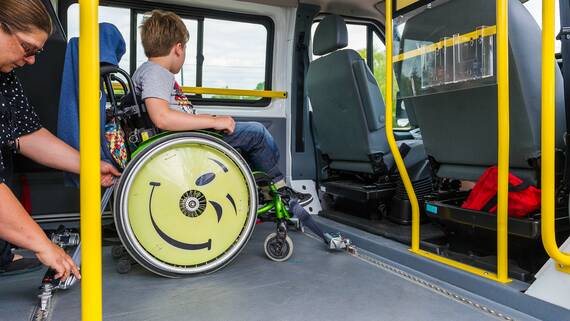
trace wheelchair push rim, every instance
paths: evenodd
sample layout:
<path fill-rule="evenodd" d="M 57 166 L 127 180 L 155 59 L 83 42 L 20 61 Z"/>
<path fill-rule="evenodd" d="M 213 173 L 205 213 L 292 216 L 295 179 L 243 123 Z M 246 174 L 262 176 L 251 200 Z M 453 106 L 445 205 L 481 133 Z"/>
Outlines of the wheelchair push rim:
<path fill-rule="evenodd" d="M 245 246 L 253 231 L 256 219 L 257 195 L 255 180 L 247 164 L 238 152 L 220 139 L 202 133 L 177 133 L 162 137 L 151 143 L 133 158 L 122 175 L 117 188 L 114 206 L 114 217 L 120 239 L 131 256 L 146 269 L 163 276 L 174 277 L 213 272 L 230 263 Z"/>

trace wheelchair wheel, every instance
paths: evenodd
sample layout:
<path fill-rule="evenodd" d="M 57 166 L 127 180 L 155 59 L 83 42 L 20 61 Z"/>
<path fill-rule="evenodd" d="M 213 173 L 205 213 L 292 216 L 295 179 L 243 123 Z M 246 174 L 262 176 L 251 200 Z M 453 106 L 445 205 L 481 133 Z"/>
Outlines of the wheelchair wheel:
<path fill-rule="evenodd" d="M 290 258 L 293 253 L 294 248 L 292 239 L 288 235 L 282 240 L 278 239 L 277 233 L 270 233 L 266 238 L 264 244 L 265 253 L 267 257 L 273 261 L 280 262 L 286 261 Z"/>
<path fill-rule="evenodd" d="M 206 134 L 189 132 L 172 134 L 162 137 L 151 143 L 133 158 L 122 175 L 116 191 L 114 206 L 114 218 L 119 236 L 128 253 L 141 265 L 152 272 L 168 277 L 178 277 L 201 273 L 209 273 L 221 268 L 233 260 L 245 246 L 253 231 L 256 219 L 257 195 L 255 181 L 247 164 L 238 152 L 224 142 Z"/>

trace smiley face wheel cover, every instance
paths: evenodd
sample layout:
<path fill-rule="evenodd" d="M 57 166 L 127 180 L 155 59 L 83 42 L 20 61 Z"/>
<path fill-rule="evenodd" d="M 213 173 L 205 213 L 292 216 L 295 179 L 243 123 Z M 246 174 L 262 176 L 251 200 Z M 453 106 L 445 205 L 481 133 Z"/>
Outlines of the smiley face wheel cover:
<path fill-rule="evenodd" d="M 244 159 L 231 147 L 219 139 L 200 133 L 179 133 L 165 136 L 152 143 L 134 157 L 123 174 L 118 186 L 114 206 L 114 218 L 121 241 L 131 256 L 140 264 L 154 273 L 170 277 L 177 277 L 191 274 L 212 272 L 224 266 L 237 256 L 248 240 L 255 226 L 257 202 L 257 194 L 254 179 Z"/>

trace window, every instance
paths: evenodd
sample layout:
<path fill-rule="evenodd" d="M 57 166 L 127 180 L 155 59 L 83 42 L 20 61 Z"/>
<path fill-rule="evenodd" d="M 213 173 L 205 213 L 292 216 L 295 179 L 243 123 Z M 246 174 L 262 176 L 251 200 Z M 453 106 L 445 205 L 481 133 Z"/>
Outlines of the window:
<path fill-rule="evenodd" d="M 523 4 L 531 14 L 541 29 L 542 27 L 542 0 L 530 0 Z M 560 29 L 560 18 L 559 1 L 555 1 L 555 30 L 556 35 Z M 555 40 L 555 52 L 560 54 L 561 50 L 561 40 Z"/>
<path fill-rule="evenodd" d="M 114 25 L 118 28 L 126 43 L 126 51 L 119 64 L 120 68 L 128 71 L 130 68 L 130 46 L 129 42 L 130 38 L 130 10 L 128 9 L 114 7 L 100 6 L 99 9 L 99 22 L 107 22 Z M 79 4 L 75 3 L 70 6 L 67 11 L 67 34 L 68 40 L 74 37 L 79 37 Z"/>
<path fill-rule="evenodd" d="M 269 18 L 257 16 L 189 8 L 179 7 L 179 13 L 191 36 L 186 48 L 186 60 L 180 73 L 174 76 L 181 87 L 210 87 L 215 88 L 271 90 L 271 60 L 273 23 Z M 100 22 L 108 22 L 117 26 L 126 41 L 127 51 L 120 63 L 120 67 L 131 72 L 147 60 L 141 43 L 139 27 L 142 23 L 146 12 L 153 10 L 142 2 L 129 8 L 100 6 L 99 15 Z M 228 96 L 222 95 L 194 95 L 191 101 L 197 105 L 215 102 L 222 105 L 245 105 L 266 106 L 270 102 L 269 98 Z M 67 29 L 69 38 L 79 36 L 79 5 L 75 3 L 69 6 L 67 12 Z M 131 18 L 133 11 L 136 15 L 136 42 L 131 44 Z M 130 48 L 135 51 L 135 61 L 131 61 Z M 172 7 L 158 8 L 173 11 Z"/>
<path fill-rule="evenodd" d="M 386 97 L 386 83 L 385 79 L 386 57 L 386 48 L 384 43 L 381 38 L 377 27 L 370 23 L 353 23 L 347 22 L 348 42 L 347 49 L 352 49 L 360 54 L 372 71 L 383 97 Z M 394 77 L 393 82 L 394 92 L 393 96 L 394 116 L 394 128 L 409 126 L 404 106 L 397 99 L 398 85 Z M 314 38 L 314 34 L 319 22 L 315 22 L 312 26 L 312 39 Z M 313 60 L 321 57 L 317 55 L 313 55 Z M 369 36 L 371 36 L 371 41 L 369 42 Z M 370 52 L 371 57 L 367 57 Z"/>
<path fill-rule="evenodd" d="M 266 90 L 265 78 L 267 43 L 267 29 L 263 26 L 258 24 L 214 19 L 204 19 L 204 50 L 203 87 Z"/>

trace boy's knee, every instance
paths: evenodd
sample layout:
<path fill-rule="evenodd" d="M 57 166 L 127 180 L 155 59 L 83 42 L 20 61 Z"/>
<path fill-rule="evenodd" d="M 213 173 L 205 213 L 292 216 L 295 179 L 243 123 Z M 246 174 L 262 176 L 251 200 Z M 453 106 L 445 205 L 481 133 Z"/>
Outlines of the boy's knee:
<path fill-rule="evenodd" d="M 256 137 L 261 140 L 270 134 L 266 128 L 261 123 L 257 122 L 248 122 L 246 126 L 246 131 L 251 135 Z"/>
<path fill-rule="evenodd" d="M 248 125 L 249 126 L 251 131 L 265 135 L 268 132 L 265 126 L 258 122 L 249 122 Z"/>

